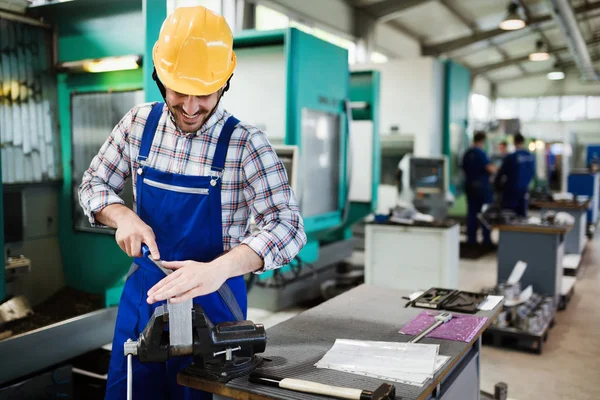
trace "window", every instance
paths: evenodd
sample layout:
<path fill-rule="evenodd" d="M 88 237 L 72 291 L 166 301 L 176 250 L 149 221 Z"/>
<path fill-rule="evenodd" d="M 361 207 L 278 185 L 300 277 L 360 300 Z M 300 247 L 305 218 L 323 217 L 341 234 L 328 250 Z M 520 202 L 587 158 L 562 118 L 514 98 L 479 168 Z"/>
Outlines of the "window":
<path fill-rule="evenodd" d="M 518 99 L 510 98 L 498 98 L 495 103 L 495 115 L 497 119 L 508 119 L 517 118 L 519 114 L 518 103 Z"/>
<path fill-rule="evenodd" d="M 471 119 L 482 121 L 487 121 L 490 117 L 490 109 L 491 103 L 489 99 L 485 96 L 478 94 L 473 93 L 470 97 L 470 114 Z"/>
<path fill-rule="evenodd" d="M 518 118 L 522 121 L 575 121 L 589 119 L 596 119 L 600 118 L 600 96 L 548 96 L 546 97 L 524 98 L 500 98 L 495 101 L 495 108 L 494 117 L 497 119 L 505 119 Z"/>
<path fill-rule="evenodd" d="M 561 99 L 561 108 L 559 117 L 561 121 L 570 121 L 581 120 L 586 119 L 586 96 L 563 96 Z"/>
<path fill-rule="evenodd" d="M 518 100 L 518 117 L 523 121 L 532 121 L 536 119 L 539 104 L 537 98 L 523 98 Z"/>
<path fill-rule="evenodd" d="M 596 119 L 600 118 L 600 96 L 588 96 L 587 99 L 587 118 L 590 119 Z"/>

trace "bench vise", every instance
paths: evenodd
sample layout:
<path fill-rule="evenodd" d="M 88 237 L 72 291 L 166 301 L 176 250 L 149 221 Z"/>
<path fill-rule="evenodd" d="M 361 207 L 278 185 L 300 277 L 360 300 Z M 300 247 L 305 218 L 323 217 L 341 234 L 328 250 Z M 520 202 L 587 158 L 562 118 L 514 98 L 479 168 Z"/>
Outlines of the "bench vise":
<path fill-rule="evenodd" d="M 171 357 L 192 355 L 192 363 L 184 370 L 190 374 L 210 380 L 225 382 L 237 377 L 249 374 L 261 363 L 262 359 L 256 355 L 265 351 L 267 338 L 264 326 L 250 321 L 225 322 L 215 325 L 210 322 L 200 305 L 194 305 L 192 311 L 192 343 L 188 345 L 170 345 L 168 328 L 169 316 L 167 305 L 164 304 L 156 308 L 152 317 L 139 337 L 137 341 L 128 340 L 124 345 L 124 353 L 128 360 L 128 384 L 130 380 L 132 356 L 137 356 L 141 362 L 165 362 Z"/>

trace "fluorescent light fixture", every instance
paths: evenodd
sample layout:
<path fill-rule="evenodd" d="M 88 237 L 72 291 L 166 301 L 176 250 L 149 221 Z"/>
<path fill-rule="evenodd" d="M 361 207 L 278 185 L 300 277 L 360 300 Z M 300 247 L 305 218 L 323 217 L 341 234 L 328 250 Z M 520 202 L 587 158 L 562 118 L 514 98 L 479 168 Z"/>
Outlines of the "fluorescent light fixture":
<path fill-rule="evenodd" d="M 536 51 L 530 54 L 529 55 L 529 60 L 532 61 L 544 61 L 548 60 L 550 56 L 547 51 L 545 51 L 544 47 L 544 43 L 541 39 L 536 42 Z"/>
<path fill-rule="evenodd" d="M 59 72 L 85 72 L 96 73 L 136 69 L 141 67 L 142 63 L 142 56 L 138 55 L 125 55 L 127 56 L 108 57 L 97 59 L 91 59 L 69 62 L 65 62 L 58 65 Z"/>
<path fill-rule="evenodd" d="M 525 21 L 521 17 L 518 13 L 518 9 L 519 7 L 517 3 L 511 1 L 508 6 L 507 14 L 503 21 L 498 26 L 503 30 L 518 30 L 524 28 L 526 25 Z"/>
<path fill-rule="evenodd" d="M 110 57 L 98 60 L 91 61 L 84 63 L 84 69 L 89 72 L 95 73 L 104 72 L 126 70 L 130 70 L 139 68 L 138 59 L 140 58 L 137 56 L 124 56 L 122 57 Z"/>
<path fill-rule="evenodd" d="M 561 71 L 552 71 L 547 74 L 547 78 L 550 80 L 561 80 L 565 78 L 565 73 Z"/>

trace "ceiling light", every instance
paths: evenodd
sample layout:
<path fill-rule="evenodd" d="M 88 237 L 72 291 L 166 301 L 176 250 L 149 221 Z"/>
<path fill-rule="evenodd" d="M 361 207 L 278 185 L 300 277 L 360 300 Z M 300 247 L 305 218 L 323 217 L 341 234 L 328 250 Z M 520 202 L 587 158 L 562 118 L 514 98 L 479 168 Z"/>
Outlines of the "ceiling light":
<path fill-rule="evenodd" d="M 561 80 L 565 78 L 565 73 L 561 71 L 552 71 L 547 74 L 547 78 L 550 80 Z"/>
<path fill-rule="evenodd" d="M 529 60 L 532 61 L 544 61 L 548 60 L 550 56 L 549 56 L 548 52 L 544 49 L 544 43 L 541 39 L 536 42 L 536 51 L 530 54 L 529 55 Z"/>
<path fill-rule="evenodd" d="M 535 142 L 530 142 L 528 146 L 529 150 L 530 151 L 532 152 L 536 150 L 536 146 Z"/>
<path fill-rule="evenodd" d="M 516 2 L 511 1 L 508 6 L 507 14 L 503 21 L 498 26 L 503 30 L 516 30 L 524 28 L 527 24 L 525 22 L 518 13 L 519 6 Z"/>

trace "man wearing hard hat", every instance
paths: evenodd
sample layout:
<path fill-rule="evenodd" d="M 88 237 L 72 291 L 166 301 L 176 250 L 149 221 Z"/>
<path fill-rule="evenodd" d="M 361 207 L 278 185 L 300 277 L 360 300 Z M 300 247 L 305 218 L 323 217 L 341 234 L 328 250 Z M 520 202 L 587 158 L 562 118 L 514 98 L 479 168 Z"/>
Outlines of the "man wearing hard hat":
<path fill-rule="evenodd" d="M 137 338 L 158 305 L 170 299 L 173 304 L 191 299 L 201 306 L 214 324 L 246 317 L 247 299 L 243 274 L 278 268 L 290 262 L 306 242 L 303 223 L 283 166 L 263 132 L 240 122 L 220 106 L 220 100 L 227 89 L 236 64 L 232 33 L 224 18 L 202 7 L 177 8 L 164 22 L 153 50 L 154 76 L 166 102 L 138 105 L 122 118 L 85 173 L 79 191 L 80 203 L 91 222 L 116 228 L 116 240 L 123 251 L 136 258 L 128 276 L 119 306 L 107 385 L 107 399 L 126 398 L 126 365 L 122 350 L 125 340 Z M 133 392 L 142 399 L 189 399 L 211 398 L 208 394 L 177 385 L 176 374 L 190 363 L 190 358 L 180 357 L 164 363 L 139 363 L 134 357 Z M 127 208 L 117 195 L 129 177 L 133 179 L 135 212 Z M 142 256 L 142 245 L 148 246 L 152 259 L 165 260 L 162 265 L 175 271 L 167 276 L 149 259 Z M 250 235 L 247 223 L 252 215 L 260 230 Z"/>

